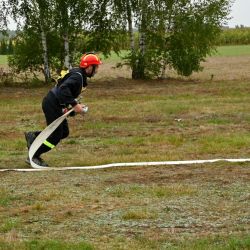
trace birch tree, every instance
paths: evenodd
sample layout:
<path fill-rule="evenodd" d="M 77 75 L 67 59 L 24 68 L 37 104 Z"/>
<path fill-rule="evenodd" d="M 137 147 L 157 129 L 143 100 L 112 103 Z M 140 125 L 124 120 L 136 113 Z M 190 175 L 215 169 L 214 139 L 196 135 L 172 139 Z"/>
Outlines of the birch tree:
<path fill-rule="evenodd" d="M 47 34 L 50 29 L 51 21 L 51 5 L 50 1 L 44 0 L 24 0 L 20 1 L 16 0 L 9 0 L 12 10 L 12 15 L 16 22 L 20 24 L 20 20 L 24 21 L 23 29 L 28 35 L 28 32 L 31 28 L 33 33 L 36 32 L 40 37 L 40 44 L 42 48 L 43 66 L 43 71 L 45 78 L 45 82 L 48 83 L 51 77 L 49 64 L 48 53 Z"/>
<path fill-rule="evenodd" d="M 165 74 L 166 66 L 174 68 L 179 74 L 187 76 L 194 72 L 202 69 L 200 64 L 213 49 L 217 37 L 221 31 L 221 27 L 226 20 L 230 10 L 230 0 L 183 0 L 179 1 L 169 0 L 136 0 L 136 6 L 133 10 L 135 28 L 139 31 L 139 44 L 134 48 L 134 52 L 129 54 L 125 59 L 124 65 L 130 65 L 132 72 L 132 78 L 137 79 L 144 78 L 161 77 Z M 125 3 L 123 7 L 125 11 Z"/>
<path fill-rule="evenodd" d="M 120 13 L 114 12 L 114 2 L 110 0 L 96 0 L 92 2 L 91 12 L 89 20 L 88 35 L 88 47 L 93 50 L 101 51 L 107 57 L 112 51 L 119 53 L 120 49 L 120 40 L 123 35 L 125 28 L 126 20 L 120 17 Z"/>
<path fill-rule="evenodd" d="M 3 0 L 2 0 L 0 6 L 1 11 L 0 12 L 0 33 L 4 33 L 6 31 L 8 22 L 7 18 L 9 13 L 8 8 L 9 10 L 8 6 L 8 2 Z"/>
<path fill-rule="evenodd" d="M 54 13 L 55 24 L 54 29 L 58 30 L 63 42 L 64 54 L 64 67 L 68 69 L 72 67 L 72 57 L 73 57 L 72 53 L 75 52 L 75 48 L 77 39 L 80 35 L 83 35 L 83 30 L 88 26 L 89 18 L 89 11 L 92 7 L 92 1 L 86 0 L 64 0 L 66 1 L 59 0 L 55 0 L 55 4 Z"/>
<path fill-rule="evenodd" d="M 120 20 L 124 20 L 125 24 L 124 26 L 127 28 L 129 36 L 130 51 L 133 52 L 135 49 L 135 40 L 134 27 L 134 23 L 135 19 L 134 18 L 134 14 L 136 7 L 136 1 L 130 0 L 114 0 L 113 3 L 113 11 L 118 15 Z"/>

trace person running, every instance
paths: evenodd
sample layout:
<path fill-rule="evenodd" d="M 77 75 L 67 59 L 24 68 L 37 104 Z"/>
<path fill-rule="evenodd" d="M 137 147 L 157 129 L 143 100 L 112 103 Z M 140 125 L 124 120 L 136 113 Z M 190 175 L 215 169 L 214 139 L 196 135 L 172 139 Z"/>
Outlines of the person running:
<path fill-rule="evenodd" d="M 87 53 L 82 56 L 79 67 L 70 69 L 62 78 L 59 78 L 57 85 L 49 91 L 47 95 L 43 99 L 42 103 L 42 107 L 46 120 L 47 125 L 51 124 L 56 119 L 64 114 L 65 109 L 71 107 L 75 110 L 71 113 L 79 114 L 83 114 L 87 111 L 84 108 L 85 106 L 79 103 L 76 99 L 87 86 L 87 77 L 93 77 L 98 71 L 98 67 L 102 63 L 99 57 L 94 53 Z M 65 119 L 60 125 L 43 143 L 38 149 L 34 155 L 32 161 L 38 165 L 42 167 L 47 167 L 48 165 L 41 157 L 41 155 L 49 151 L 57 145 L 64 138 L 68 137 L 69 133 L 69 129 L 67 120 Z M 38 136 L 41 131 L 24 132 L 28 150 L 37 136 Z M 30 164 L 29 156 L 26 160 L 26 163 Z"/>

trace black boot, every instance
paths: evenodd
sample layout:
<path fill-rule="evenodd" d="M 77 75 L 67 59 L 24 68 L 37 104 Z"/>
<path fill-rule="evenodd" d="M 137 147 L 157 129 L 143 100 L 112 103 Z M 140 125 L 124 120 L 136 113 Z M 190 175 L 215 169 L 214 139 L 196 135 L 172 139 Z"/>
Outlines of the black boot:
<path fill-rule="evenodd" d="M 25 137 L 27 144 L 27 145 L 28 151 L 30 147 L 33 142 L 37 136 L 38 135 L 37 132 L 25 132 L 24 135 L 25 133 Z"/>
<path fill-rule="evenodd" d="M 49 166 L 40 156 L 36 157 L 38 156 L 34 156 L 32 159 L 33 162 L 38 165 L 42 167 L 47 167 Z M 31 165 L 30 162 L 30 161 L 29 157 L 28 157 L 25 162 L 30 165 Z"/>

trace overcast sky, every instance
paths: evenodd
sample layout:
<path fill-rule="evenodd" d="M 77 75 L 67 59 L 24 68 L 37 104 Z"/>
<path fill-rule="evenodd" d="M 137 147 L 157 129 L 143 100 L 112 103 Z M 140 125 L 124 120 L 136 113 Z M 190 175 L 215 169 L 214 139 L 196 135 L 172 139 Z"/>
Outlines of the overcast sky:
<path fill-rule="evenodd" d="M 250 28 L 250 11 L 249 13 L 250 7 L 250 0 L 235 0 L 233 5 L 232 8 L 231 14 L 232 18 L 228 23 L 229 26 L 231 27 L 235 27 L 235 25 L 240 25 L 249 26 Z"/>
<path fill-rule="evenodd" d="M 232 7 L 231 15 L 229 15 L 233 18 L 228 22 L 228 26 L 231 27 L 235 27 L 236 25 L 240 25 L 249 26 L 250 28 L 250 0 L 234 0 L 234 3 Z M 9 26 L 10 29 L 15 29 L 16 26 L 12 21 Z"/>

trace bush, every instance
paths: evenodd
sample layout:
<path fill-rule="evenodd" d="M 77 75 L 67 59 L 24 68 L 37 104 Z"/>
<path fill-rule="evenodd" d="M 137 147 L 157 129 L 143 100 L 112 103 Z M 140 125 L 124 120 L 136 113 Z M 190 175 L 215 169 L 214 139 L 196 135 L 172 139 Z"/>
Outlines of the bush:
<path fill-rule="evenodd" d="M 6 70 L 2 68 L 0 68 L 0 86 L 7 86 L 11 85 L 12 82 L 13 84 L 14 79 L 14 75 L 13 73 Z"/>

